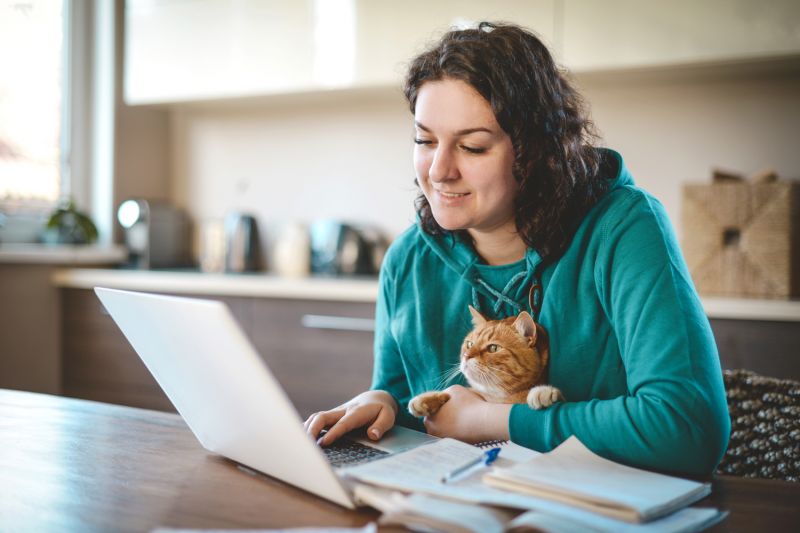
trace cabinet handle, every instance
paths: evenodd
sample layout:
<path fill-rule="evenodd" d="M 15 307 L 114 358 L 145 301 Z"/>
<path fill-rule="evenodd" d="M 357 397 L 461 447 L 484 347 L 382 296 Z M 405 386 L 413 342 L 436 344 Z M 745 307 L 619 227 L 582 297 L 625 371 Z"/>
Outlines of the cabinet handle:
<path fill-rule="evenodd" d="M 303 327 L 315 329 L 325 329 L 351 331 L 355 331 L 374 332 L 374 319 L 336 316 L 307 314 L 302 316 L 301 321 Z"/>

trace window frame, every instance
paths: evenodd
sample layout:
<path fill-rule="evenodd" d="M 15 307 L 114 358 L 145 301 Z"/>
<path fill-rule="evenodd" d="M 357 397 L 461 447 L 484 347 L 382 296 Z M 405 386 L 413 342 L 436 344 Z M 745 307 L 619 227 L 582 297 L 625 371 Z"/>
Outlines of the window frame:
<path fill-rule="evenodd" d="M 99 235 L 98 243 L 111 244 L 113 229 L 113 201 L 116 105 L 119 100 L 117 74 L 119 67 L 117 39 L 122 23 L 118 16 L 121 11 L 121 0 L 63 0 L 62 13 L 62 88 L 60 153 L 60 198 L 52 206 L 35 208 L 33 202 L 28 209 L 21 209 L 6 213 L 5 226 L 19 225 L 32 228 L 29 243 L 36 240 L 34 218 L 43 218 L 62 198 L 71 198 L 79 209 L 89 214 L 97 226 Z"/>

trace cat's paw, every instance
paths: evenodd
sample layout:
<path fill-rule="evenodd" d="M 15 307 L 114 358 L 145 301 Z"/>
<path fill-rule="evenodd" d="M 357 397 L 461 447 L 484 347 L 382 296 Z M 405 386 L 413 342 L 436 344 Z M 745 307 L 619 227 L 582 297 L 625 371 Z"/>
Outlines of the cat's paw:
<path fill-rule="evenodd" d="M 549 385 L 542 385 L 531 388 L 527 396 L 527 404 L 533 409 L 542 409 L 550 406 L 559 401 L 564 401 L 564 397 L 560 390 Z"/>
<path fill-rule="evenodd" d="M 416 417 L 423 417 L 435 414 L 441 407 L 445 403 L 450 399 L 449 393 L 437 391 L 431 391 L 417 395 L 409 401 L 408 408 L 409 413 Z"/>

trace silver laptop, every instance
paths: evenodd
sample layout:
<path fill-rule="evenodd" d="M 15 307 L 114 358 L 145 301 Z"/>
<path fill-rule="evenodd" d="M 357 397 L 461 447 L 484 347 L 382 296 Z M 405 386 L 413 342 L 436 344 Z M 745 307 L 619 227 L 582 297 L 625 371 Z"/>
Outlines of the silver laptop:
<path fill-rule="evenodd" d="M 241 329 L 226 305 L 218 301 L 157 295 L 96 287 L 95 292 L 132 346 L 204 448 L 346 507 L 355 508 L 350 492 L 315 441 L 305 433 L 302 421 L 287 395 Z M 389 455 L 437 440 L 432 436 L 397 426 L 376 443 L 360 438 L 360 444 L 370 446 Z"/>

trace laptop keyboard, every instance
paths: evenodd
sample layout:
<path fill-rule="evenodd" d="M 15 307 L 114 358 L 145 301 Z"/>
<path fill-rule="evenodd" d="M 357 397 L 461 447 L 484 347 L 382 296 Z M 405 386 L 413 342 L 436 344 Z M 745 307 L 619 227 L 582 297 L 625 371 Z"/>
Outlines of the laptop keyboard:
<path fill-rule="evenodd" d="M 322 448 L 329 462 L 334 467 L 350 466 L 371 461 L 380 458 L 389 454 L 389 453 L 357 442 L 340 439 L 332 444 Z"/>

